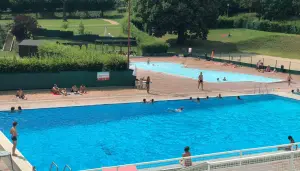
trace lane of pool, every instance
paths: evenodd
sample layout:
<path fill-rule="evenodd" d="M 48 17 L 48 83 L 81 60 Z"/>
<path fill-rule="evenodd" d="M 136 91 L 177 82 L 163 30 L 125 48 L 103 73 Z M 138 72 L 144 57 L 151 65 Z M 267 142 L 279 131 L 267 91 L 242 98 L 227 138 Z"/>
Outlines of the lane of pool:
<path fill-rule="evenodd" d="M 168 74 L 190 78 L 197 80 L 200 72 L 203 72 L 204 77 L 204 81 L 209 82 L 218 82 L 216 78 L 219 78 L 221 83 L 225 81 L 222 81 L 225 76 L 227 80 L 226 82 L 244 82 L 248 81 L 257 82 L 263 82 L 267 83 L 274 82 L 278 82 L 282 80 L 278 79 L 277 79 L 253 75 L 229 72 L 218 71 L 206 70 L 191 68 L 185 68 L 183 65 L 174 63 L 160 62 L 152 62 L 148 65 L 146 62 L 136 62 L 132 63 L 133 67 L 134 65 L 138 68 L 155 72 L 159 72 Z M 266 75 L 268 74 L 272 74 L 270 73 L 266 73 Z"/>
<path fill-rule="evenodd" d="M 58 108 L 26 110 L 20 113 L 11 114 L 7 112 L 0 112 L 0 127 L 4 129 L 5 135 L 10 138 L 9 130 L 13 121 L 19 121 L 18 129 L 19 133 L 18 148 L 28 160 L 40 170 L 48 170 L 50 164 L 53 160 L 61 167 L 68 164 L 75 170 L 140 162 L 172 158 L 181 156 L 184 146 L 190 146 L 192 154 L 200 154 L 272 145 L 288 143 L 287 136 L 292 135 L 296 141 L 300 139 L 300 123 L 300 105 L 299 101 L 272 95 L 262 95 L 258 96 L 243 96 L 241 101 L 232 96 L 221 99 L 211 98 L 207 100 L 203 99 L 198 103 L 188 100 L 160 101 L 153 104 L 131 103 L 126 104 L 104 105 Z M 174 109 L 181 107 L 186 109 L 181 113 L 168 112 L 168 109 Z"/>

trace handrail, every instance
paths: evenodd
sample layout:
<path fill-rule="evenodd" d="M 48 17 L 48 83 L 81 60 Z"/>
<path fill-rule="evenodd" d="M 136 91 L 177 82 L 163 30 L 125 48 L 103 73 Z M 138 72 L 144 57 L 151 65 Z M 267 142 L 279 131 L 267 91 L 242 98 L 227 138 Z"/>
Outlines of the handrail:
<path fill-rule="evenodd" d="M 52 166 L 54 165 L 56 167 L 56 171 L 60 170 L 59 169 L 58 165 L 54 162 L 52 162 L 50 166 L 50 167 L 49 171 L 52 171 Z"/>
<path fill-rule="evenodd" d="M 113 166 L 97 168 L 92 169 L 82 170 L 80 171 L 94 171 L 111 168 L 119 167 L 130 166 L 134 165 L 137 166 L 155 164 L 168 162 L 177 161 L 185 158 L 189 158 L 191 159 L 208 157 L 224 155 L 229 154 L 235 153 L 239 153 L 239 157 L 242 158 L 245 156 L 245 152 L 255 151 L 262 150 L 271 149 L 290 146 L 300 145 L 300 141 L 299 143 L 287 144 L 280 145 L 270 146 L 255 148 L 245 149 L 228 151 L 215 153 L 198 155 L 195 156 L 175 158 L 163 160 L 159 160 L 155 161 L 145 162 L 130 164 L 121 165 L 117 166 Z"/>
<path fill-rule="evenodd" d="M 66 164 L 63 170 L 64 171 L 65 171 L 66 167 L 67 169 L 68 167 L 69 171 L 73 171 L 72 170 L 70 166 Z"/>
<path fill-rule="evenodd" d="M 289 154 L 297 153 L 298 152 L 299 154 L 299 151 L 282 151 L 284 152 L 280 152 L 272 154 L 267 154 L 256 156 L 251 156 L 240 158 L 236 158 L 227 160 L 211 161 L 206 162 L 211 165 L 212 164 L 218 164 L 230 162 L 239 161 L 243 161 L 251 159 L 263 158 L 266 157 L 279 156 Z"/>

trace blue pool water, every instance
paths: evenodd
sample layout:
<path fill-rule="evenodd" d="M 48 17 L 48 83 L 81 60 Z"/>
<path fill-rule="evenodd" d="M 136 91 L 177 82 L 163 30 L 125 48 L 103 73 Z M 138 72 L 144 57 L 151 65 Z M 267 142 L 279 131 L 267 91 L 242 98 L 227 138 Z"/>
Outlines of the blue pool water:
<path fill-rule="evenodd" d="M 190 78 L 198 80 L 198 75 L 199 77 L 200 72 L 203 72 L 204 77 L 204 81 L 209 82 L 218 82 L 216 78 L 220 78 L 221 82 L 225 76 L 227 80 L 227 82 L 244 82 L 248 81 L 255 82 L 263 82 L 267 83 L 272 82 L 278 82 L 282 80 L 265 77 L 246 74 L 219 71 L 205 70 L 198 69 L 192 68 L 185 68 L 183 65 L 174 63 L 158 62 L 153 62 L 149 65 L 145 62 L 136 62 L 132 64 L 134 65 L 138 68 L 151 71 L 158 72 L 179 76 Z"/>
<path fill-rule="evenodd" d="M 171 158 L 180 157 L 185 146 L 190 146 L 193 155 L 239 149 L 288 143 L 287 136 L 292 135 L 296 141 L 300 139 L 300 105 L 299 101 L 272 95 L 263 95 L 261 96 L 243 96 L 241 101 L 231 97 L 220 99 L 211 98 L 207 100 L 201 99 L 200 104 L 189 100 L 162 101 L 151 104 L 134 103 L 122 104 L 43 109 L 25 110 L 21 113 L 12 114 L 5 112 L 0 112 L 0 127 L 4 129 L 4 133 L 9 137 L 9 130 L 13 121 L 18 121 L 19 140 L 18 148 L 28 160 L 40 170 L 47 170 L 53 160 L 61 167 L 68 163 L 75 170 L 148 161 Z M 182 106 L 186 109 L 181 113 L 168 113 L 168 108 L 174 109 Z"/>

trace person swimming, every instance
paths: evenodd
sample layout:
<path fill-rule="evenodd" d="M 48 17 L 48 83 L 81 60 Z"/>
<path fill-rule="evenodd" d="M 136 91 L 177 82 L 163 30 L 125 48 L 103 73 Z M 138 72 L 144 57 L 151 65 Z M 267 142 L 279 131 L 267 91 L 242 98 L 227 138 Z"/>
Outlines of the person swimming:
<path fill-rule="evenodd" d="M 209 99 L 209 96 L 207 96 L 206 99 Z"/>
<path fill-rule="evenodd" d="M 218 77 L 217 79 L 218 83 L 220 80 Z"/>
<path fill-rule="evenodd" d="M 200 98 L 198 96 L 197 98 L 197 102 L 200 102 Z"/>
<path fill-rule="evenodd" d="M 240 96 L 237 96 L 237 99 L 240 100 L 241 100 Z"/>
<path fill-rule="evenodd" d="M 168 111 L 173 112 L 179 113 L 183 111 L 184 109 L 185 108 L 181 107 L 177 109 L 168 109 Z"/>
<path fill-rule="evenodd" d="M 15 107 L 11 107 L 11 108 L 10 112 L 13 113 L 15 112 Z"/>
<path fill-rule="evenodd" d="M 220 94 L 216 97 L 221 99 L 222 97 L 222 95 Z"/>
<path fill-rule="evenodd" d="M 225 78 L 224 76 L 223 81 L 227 81 L 226 76 Z"/>

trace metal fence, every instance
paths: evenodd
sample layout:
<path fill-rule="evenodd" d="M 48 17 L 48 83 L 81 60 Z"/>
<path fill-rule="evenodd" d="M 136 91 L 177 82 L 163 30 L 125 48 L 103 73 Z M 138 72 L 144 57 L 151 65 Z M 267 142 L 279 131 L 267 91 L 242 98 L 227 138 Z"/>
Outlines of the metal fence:
<path fill-rule="evenodd" d="M 219 59 L 234 62 L 240 63 L 244 63 L 255 66 L 259 61 L 263 62 L 264 66 L 269 66 L 272 68 L 277 68 L 280 72 L 281 68 L 288 72 L 291 70 L 298 71 L 300 71 L 300 62 L 295 59 L 281 58 L 269 56 L 250 53 L 239 53 L 219 52 L 215 52 L 214 55 L 214 59 Z M 206 55 L 211 58 L 212 52 L 213 51 L 203 51 L 203 49 L 192 49 L 192 53 L 189 54 L 188 49 L 184 48 L 181 50 L 183 54 L 188 55 L 186 56 L 191 55 L 194 57 L 200 56 L 204 57 Z"/>
<path fill-rule="evenodd" d="M 82 170 L 83 171 L 99 171 L 105 169 L 114 168 L 118 168 L 122 167 L 135 165 L 138 170 L 156 171 L 159 170 L 177 170 L 184 169 L 182 170 L 197 168 L 198 164 L 202 167 L 200 168 L 208 170 L 208 169 L 212 170 L 212 169 L 216 170 L 222 168 L 226 168 L 230 166 L 239 166 L 239 167 L 247 165 L 247 163 L 251 164 L 252 163 L 257 163 L 264 165 L 267 161 L 271 161 L 273 155 L 277 156 L 287 155 L 291 156 L 295 154 L 300 158 L 300 151 L 285 151 L 285 149 L 299 145 L 300 143 L 296 143 L 292 145 L 290 144 L 279 145 L 277 146 L 271 146 L 256 148 L 229 151 L 216 153 L 199 155 L 195 156 L 187 157 L 192 159 L 194 166 L 187 168 L 183 168 L 178 162 L 183 159 L 183 157 L 164 160 L 162 160 L 130 164 L 117 166 L 97 168 L 92 169 Z M 291 160 L 291 158 L 278 157 L 281 159 Z M 199 167 L 196 171 L 202 171 Z M 234 163 L 238 161 L 238 164 L 234 164 Z M 211 167 L 207 167 L 210 163 Z M 267 160 L 266 158 L 271 158 Z M 297 166 L 299 166 L 300 162 Z"/>

